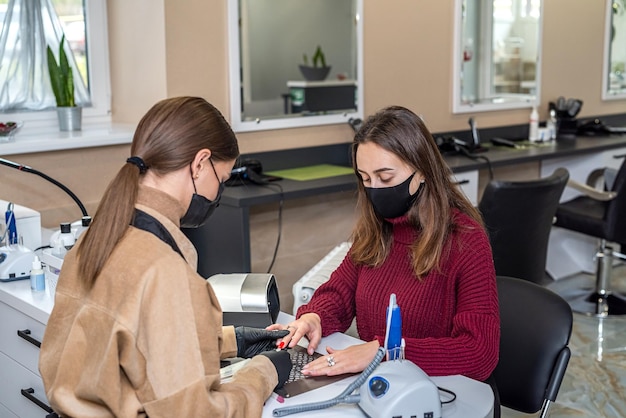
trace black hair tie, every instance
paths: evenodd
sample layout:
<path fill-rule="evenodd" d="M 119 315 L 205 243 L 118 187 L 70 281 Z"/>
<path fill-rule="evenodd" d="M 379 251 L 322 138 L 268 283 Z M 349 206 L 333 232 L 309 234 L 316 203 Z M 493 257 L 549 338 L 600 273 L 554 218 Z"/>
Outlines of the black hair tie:
<path fill-rule="evenodd" d="M 148 167 L 145 163 L 141 157 L 136 156 L 132 156 L 125 161 L 128 163 L 130 163 L 135 165 L 139 168 L 140 174 L 144 174 L 147 171 Z"/>

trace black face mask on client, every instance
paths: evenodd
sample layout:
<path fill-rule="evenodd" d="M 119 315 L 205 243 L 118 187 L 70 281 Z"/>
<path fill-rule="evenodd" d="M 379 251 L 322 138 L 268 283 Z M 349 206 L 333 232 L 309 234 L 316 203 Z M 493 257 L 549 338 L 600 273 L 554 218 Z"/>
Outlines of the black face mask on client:
<path fill-rule="evenodd" d="M 386 219 L 395 218 L 406 214 L 409 209 L 413 204 L 419 195 L 425 183 L 422 181 L 416 192 L 412 196 L 409 190 L 411 182 L 415 174 L 414 172 L 403 182 L 395 186 L 382 188 L 376 188 L 364 187 L 365 191 L 375 210 L 379 215 Z"/>
<path fill-rule="evenodd" d="M 192 176 L 192 181 L 194 189 L 194 193 L 192 196 L 191 202 L 187 211 L 184 216 L 180 220 L 180 228 L 197 228 L 204 225 L 208 219 L 219 205 L 220 198 L 224 189 L 224 184 L 220 181 L 217 195 L 214 200 L 210 200 L 201 195 L 197 194 L 195 183 Z M 211 160 L 209 159 L 210 162 L 216 177 L 219 182 L 219 178 Z"/>

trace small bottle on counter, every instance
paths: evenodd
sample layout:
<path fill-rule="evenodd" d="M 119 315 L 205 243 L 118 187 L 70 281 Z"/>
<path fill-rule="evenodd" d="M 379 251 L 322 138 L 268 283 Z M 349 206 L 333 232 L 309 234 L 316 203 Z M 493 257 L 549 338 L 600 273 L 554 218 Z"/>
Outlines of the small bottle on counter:
<path fill-rule="evenodd" d="M 550 109 L 549 113 L 549 117 L 546 123 L 546 126 L 548 130 L 549 137 L 548 139 L 552 140 L 556 139 L 557 133 L 557 126 L 556 113 L 554 109 Z"/>
<path fill-rule="evenodd" d="M 67 252 L 67 251 L 62 241 L 58 238 L 54 241 L 52 248 L 51 254 L 56 257 L 62 259 L 64 258 Z"/>
<path fill-rule="evenodd" d="M 45 275 L 42 266 L 41 262 L 38 256 L 35 255 L 35 259 L 32 263 L 32 267 L 30 273 L 30 286 L 32 291 L 37 291 L 37 292 L 45 290 Z"/>
<path fill-rule="evenodd" d="M 539 118 L 537 108 L 533 107 L 530 115 L 529 126 L 529 141 L 534 142 L 539 140 Z"/>

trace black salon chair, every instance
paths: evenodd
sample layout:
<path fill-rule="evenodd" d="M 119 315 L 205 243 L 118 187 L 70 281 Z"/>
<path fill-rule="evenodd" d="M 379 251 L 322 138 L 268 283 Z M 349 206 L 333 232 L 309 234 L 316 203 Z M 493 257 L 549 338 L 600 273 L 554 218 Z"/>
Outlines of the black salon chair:
<path fill-rule="evenodd" d="M 569 177 L 568 170 L 559 167 L 552 175 L 541 179 L 525 181 L 500 181 L 492 180 L 486 187 L 478 207 L 483 217 L 491 242 L 496 274 L 521 278 L 539 284 L 545 284 L 549 281 L 545 271 L 549 236 L 558 204 Z"/>
<path fill-rule="evenodd" d="M 572 310 L 567 302 L 557 294 L 542 286 L 520 279 L 503 276 L 498 276 L 497 281 L 500 311 L 501 331 L 499 361 L 493 374 L 496 384 L 501 405 L 522 413 L 535 413 L 541 410 L 541 417 L 547 417 L 551 403 L 555 402 L 570 359 L 570 350 L 568 346 L 573 324 Z"/>
<path fill-rule="evenodd" d="M 572 292 L 565 296 L 574 311 L 594 316 L 621 315 L 626 313 L 626 296 L 620 294 L 611 290 L 610 284 L 613 265 L 615 258 L 626 260 L 626 256 L 615 249 L 614 244 L 619 245 L 622 252 L 626 247 L 626 159 L 618 170 L 607 168 L 595 170 L 588 176 L 586 185 L 571 181 L 567 184 L 585 194 L 558 205 L 556 226 L 591 236 L 599 239 L 599 244 L 596 256 L 596 266 L 595 289 L 582 289 L 578 292 Z"/>

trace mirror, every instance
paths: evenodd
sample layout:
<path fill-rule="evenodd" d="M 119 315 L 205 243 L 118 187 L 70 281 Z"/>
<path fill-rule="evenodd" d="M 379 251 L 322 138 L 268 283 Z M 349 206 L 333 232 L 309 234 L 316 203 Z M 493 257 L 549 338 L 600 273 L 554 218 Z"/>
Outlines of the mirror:
<path fill-rule="evenodd" d="M 453 113 L 464 113 L 530 107 L 538 105 L 540 78 L 541 30 L 542 0 L 455 0 L 455 15 L 453 93 Z"/>
<path fill-rule="evenodd" d="M 350 118 L 363 118 L 362 43 L 362 0 L 228 0 L 231 124 L 235 132 L 251 131 L 343 123 L 347 123 Z"/>
<path fill-rule="evenodd" d="M 626 0 L 607 0 L 606 15 L 606 31 L 604 56 L 603 89 L 602 96 L 604 100 L 619 99 L 626 99 Z"/>

